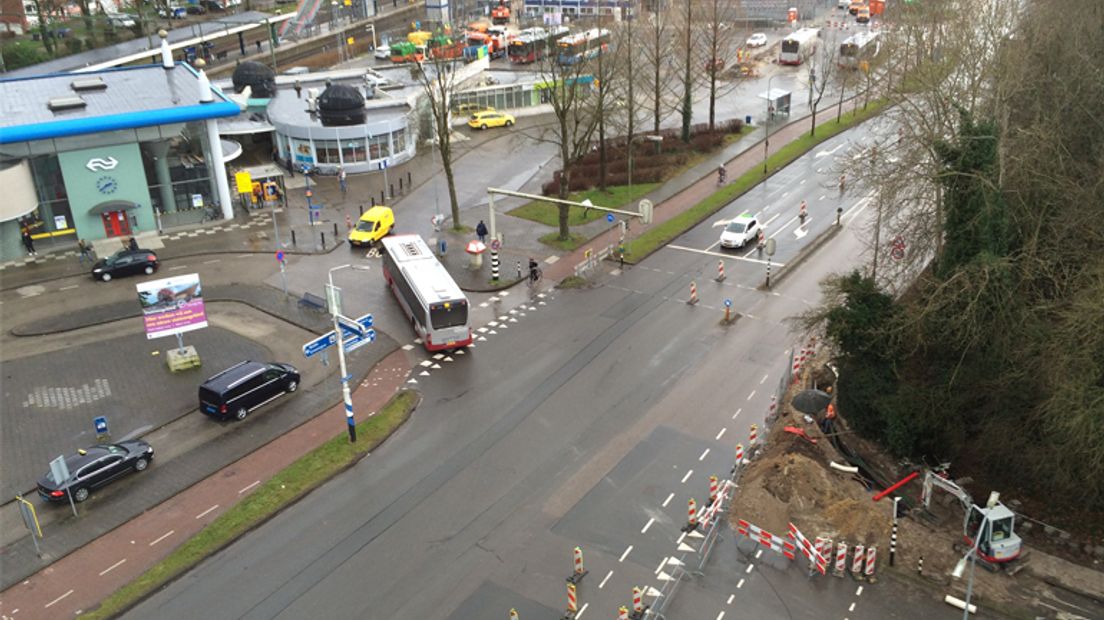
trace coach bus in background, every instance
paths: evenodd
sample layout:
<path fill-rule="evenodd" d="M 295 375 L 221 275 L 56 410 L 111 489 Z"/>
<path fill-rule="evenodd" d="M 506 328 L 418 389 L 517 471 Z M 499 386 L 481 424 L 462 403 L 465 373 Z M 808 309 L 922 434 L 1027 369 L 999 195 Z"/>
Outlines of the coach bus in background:
<path fill-rule="evenodd" d="M 568 35 L 569 31 L 566 27 L 557 26 L 547 30 L 537 27 L 521 30 L 516 37 L 510 40 L 508 46 L 508 57 L 513 63 L 524 64 L 534 63 L 544 58 L 550 43 L 554 46 L 559 40 Z"/>
<path fill-rule="evenodd" d="M 601 53 L 609 53 L 610 32 L 606 29 L 595 28 L 582 32 L 564 37 L 558 43 L 559 48 L 557 61 L 561 65 L 574 65 L 595 58 Z"/>
<path fill-rule="evenodd" d="M 439 262 L 423 239 L 417 235 L 394 235 L 382 239 L 382 261 L 384 278 L 426 349 L 432 351 L 462 348 L 472 344 L 472 332 L 469 320 L 469 302 L 443 265 Z"/>
<path fill-rule="evenodd" d="M 781 43 L 779 63 L 789 65 L 799 65 L 815 53 L 819 32 L 816 28 L 802 28 L 785 37 Z"/>
<path fill-rule="evenodd" d="M 842 68 L 857 69 L 874 58 L 878 53 L 880 46 L 877 32 L 869 31 L 861 31 L 847 38 L 840 46 L 838 64 Z"/>

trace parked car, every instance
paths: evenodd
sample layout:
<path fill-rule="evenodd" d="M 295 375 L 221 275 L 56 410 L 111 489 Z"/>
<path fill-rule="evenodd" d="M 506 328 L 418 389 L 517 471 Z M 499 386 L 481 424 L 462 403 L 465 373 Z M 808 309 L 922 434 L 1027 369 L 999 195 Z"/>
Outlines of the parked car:
<path fill-rule="evenodd" d="M 748 243 L 754 240 L 758 236 L 761 226 L 755 217 L 747 213 L 744 213 L 730 221 L 725 227 L 721 234 L 720 241 L 721 248 L 742 248 Z"/>
<path fill-rule="evenodd" d="M 159 267 L 158 257 L 153 251 L 144 249 L 122 250 L 113 255 L 101 259 L 94 264 L 91 272 L 92 278 L 106 282 L 116 277 L 141 274 L 152 275 Z"/>
<path fill-rule="evenodd" d="M 200 5 L 206 8 L 210 12 L 225 12 L 226 8 L 222 4 L 215 0 L 201 0 Z"/>
<path fill-rule="evenodd" d="M 172 19 L 184 19 L 187 14 L 187 7 L 175 5 L 171 5 L 157 10 L 160 17 Z"/>
<path fill-rule="evenodd" d="M 185 8 L 187 14 L 196 15 L 202 15 L 207 13 L 207 8 L 200 4 L 190 4 Z"/>
<path fill-rule="evenodd" d="M 469 127 L 476 128 L 485 130 L 491 127 L 511 127 L 515 122 L 515 118 L 511 115 L 506 113 L 494 111 L 482 111 L 472 115 L 468 123 Z"/>
<path fill-rule="evenodd" d="M 132 16 L 122 13 L 107 13 L 106 16 L 109 22 L 114 26 L 128 28 L 134 27 L 136 24 Z"/>
<path fill-rule="evenodd" d="M 91 491 L 101 487 L 133 471 L 141 472 L 147 468 L 154 455 L 153 448 L 146 442 L 139 440 L 130 440 L 112 444 L 99 444 L 78 451 L 75 455 L 67 456 L 65 460 L 70 476 L 65 480 L 55 480 L 52 471 L 47 473 L 38 481 L 37 488 L 39 495 L 47 501 L 66 501 L 71 493 L 74 502 L 84 502 L 89 496 Z"/>
<path fill-rule="evenodd" d="M 747 39 L 746 44 L 747 47 L 761 47 L 767 45 L 767 36 L 763 33 L 754 33 Z"/>
<path fill-rule="evenodd" d="M 477 103 L 462 103 L 456 106 L 456 112 L 460 115 L 471 115 L 478 112 L 496 111 L 494 107 L 484 105 Z"/>
<path fill-rule="evenodd" d="M 202 413 L 223 420 L 231 418 L 242 420 L 251 412 L 265 404 L 285 394 L 291 394 L 297 390 L 300 380 L 300 373 L 290 364 L 271 362 L 243 361 L 207 379 L 199 388 L 199 408 Z"/>
<path fill-rule="evenodd" d="M 356 226 L 348 233 L 348 240 L 351 247 L 369 246 L 391 233 L 395 221 L 393 210 L 385 206 L 378 205 L 368 209 L 358 220 Z"/>

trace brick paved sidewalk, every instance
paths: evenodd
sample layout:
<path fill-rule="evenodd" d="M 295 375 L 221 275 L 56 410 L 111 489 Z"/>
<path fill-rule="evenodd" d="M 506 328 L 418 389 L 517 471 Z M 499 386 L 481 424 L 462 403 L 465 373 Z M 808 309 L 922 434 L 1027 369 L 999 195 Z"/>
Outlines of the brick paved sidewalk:
<path fill-rule="evenodd" d="M 3 592 L 0 604 L 0 617 L 58 618 L 71 617 L 96 605 L 117 590 L 137 578 L 271 477 L 300 457 L 336 435 L 344 434 L 346 426 L 343 405 L 339 404 L 226 467 L 219 475 L 209 477 L 61 559 L 27 579 Z M 410 369 L 405 353 L 400 348 L 382 360 L 353 392 L 354 407 L 363 417 L 378 410 L 401 387 Z"/>
<path fill-rule="evenodd" d="M 673 178 L 647 197 L 655 203 L 653 224 L 646 226 L 634 221 L 625 240 L 630 240 L 638 237 L 648 230 L 686 211 L 717 191 L 716 172 L 720 164 L 725 164 L 728 179 L 734 180 L 763 163 L 762 139 L 730 159 L 731 147 Z M 586 250 L 592 250 L 596 253 L 607 246 L 616 246 L 619 240 L 618 226 L 612 227 L 554 263 L 543 268 L 545 277 L 557 281 L 574 274 L 574 267 L 584 261 Z M 769 155 L 775 154 L 783 147 L 809 131 L 810 117 L 805 115 L 771 131 Z M 836 116 L 833 111 L 821 110 L 816 127 L 820 127 L 836 122 Z M 849 112 L 861 105 L 861 98 L 856 97 L 844 102 L 843 111 Z M 633 257 L 638 260 L 643 257 Z"/>

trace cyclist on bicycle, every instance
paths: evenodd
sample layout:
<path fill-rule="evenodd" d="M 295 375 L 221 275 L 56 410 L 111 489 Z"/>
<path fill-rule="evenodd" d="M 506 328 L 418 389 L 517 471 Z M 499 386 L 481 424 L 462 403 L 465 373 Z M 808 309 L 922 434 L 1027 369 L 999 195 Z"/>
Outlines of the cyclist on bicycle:
<path fill-rule="evenodd" d="M 724 185 L 726 180 L 726 171 L 725 167 L 722 163 L 718 169 L 718 185 Z"/>
<path fill-rule="evenodd" d="M 536 282 L 539 277 L 539 267 L 537 262 L 534 258 L 530 257 L 528 262 L 529 274 L 529 278 L 531 282 Z"/>
<path fill-rule="evenodd" d="M 799 218 L 802 225 L 804 224 L 807 217 L 807 203 L 803 200 L 800 205 L 799 214 Z"/>

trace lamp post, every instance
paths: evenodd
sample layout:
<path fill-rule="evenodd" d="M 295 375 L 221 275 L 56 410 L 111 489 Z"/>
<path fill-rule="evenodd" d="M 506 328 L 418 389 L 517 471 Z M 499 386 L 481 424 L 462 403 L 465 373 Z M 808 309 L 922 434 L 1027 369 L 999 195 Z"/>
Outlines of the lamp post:
<path fill-rule="evenodd" d="M 358 265 L 344 264 L 329 269 L 328 276 L 327 300 L 330 308 L 338 353 L 342 392 L 349 438 L 351 443 L 356 443 L 356 430 L 351 395 L 348 383 L 350 379 L 347 370 L 344 352 L 344 341 L 342 331 L 337 318 L 340 312 L 339 290 L 333 285 L 333 272 L 346 268 L 352 268 L 358 270 L 370 270 L 368 265 Z"/>
<path fill-rule="evenodd" d="M 765 122 L 766 132 L 766 136 L 764 142 L 764 154 L 763 173 L 766 174 L 768 169 L 769 140 L 770 134 L 771 106 L 772 96 L 771 85 L 774 75 L 773 75 L 768 79 L 767 102 L 767 113 Z"/>
<path fill-rule="evenodd" d="M 957 563 L 955 568 L 952 573 L 954 578 L 961 578 L 965 568 L 965 564 L 969 558 L 971 564 L 967 587 L 965 602 L 963 609 L 963 620 L 968 620 L 970 611 L 970 602 L 972 595 L 972 591 L 978 548 L 982 535 L 987 531 L 988 523 L 988 515 L 982 512 L 982 519 L 975 536 L 975 540 L 973 546 L 961 560 Z"/>

